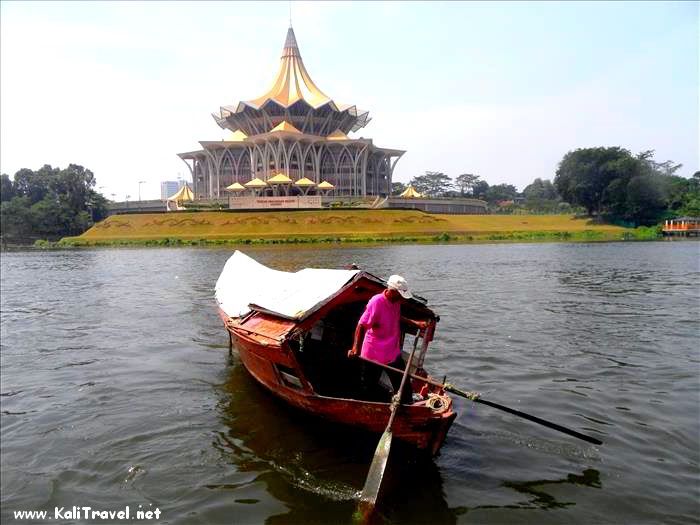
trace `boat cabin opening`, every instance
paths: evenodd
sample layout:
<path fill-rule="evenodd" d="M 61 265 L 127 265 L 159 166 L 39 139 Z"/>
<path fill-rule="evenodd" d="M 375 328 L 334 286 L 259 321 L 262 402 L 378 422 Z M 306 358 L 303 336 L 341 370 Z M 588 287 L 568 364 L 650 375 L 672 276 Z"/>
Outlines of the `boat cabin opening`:
<path fill-rule="evenodd" d="M 398 373 L 382 369 L 378 383 L 370 388 L 362 382 L 363 367 L 379 367 L 360 358 L 349 358 L 347 354 L 352 347 L 357 324 L 370 298 L 386 289 L 382 281 L 368 274 L 361 273 L 315 312 L 298 322 L 279 318 L 271 313 L 252 306 L 253 311 L 241 320 L 237 328 L 260 340 L 268 339 L 268 345 L 274 341 L 279 344 L 279 354 L 271 361 L 282 384 L 290 388 L 308 389 L 317 395 L 338 398 L 388 402 L 394 394 L 390 376 Z M 427 376 L 422 367 L 437 318 L 419 297 L 401 302 L 401 315 L 406 318 L 429 323 L 429 327 L 418 341 L 411 368 L 411 373 Z M 415 325 L 401 322 L 401 334 L 400 345 L 406 363 L 419 332 Z M 406 387 L 418 395 L 425 385 L 415 379 L 406 383 Z"/>

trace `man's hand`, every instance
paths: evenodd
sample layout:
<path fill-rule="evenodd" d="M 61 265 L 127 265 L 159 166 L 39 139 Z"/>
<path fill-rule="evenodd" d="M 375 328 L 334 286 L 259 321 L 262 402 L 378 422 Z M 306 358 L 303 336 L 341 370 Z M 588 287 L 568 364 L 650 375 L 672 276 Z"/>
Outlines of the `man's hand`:
<path fill-rule="evenodd" d="M 425 321 L 414 321 L 415 325 L 421 330 L 424 330 L 428 328 L 429 324 L 429 322 Z"/>
<path fill-rule="evenodd" d="M 358 356 L 359 354 L 359 350 L 355 347 L 354 347 L 350 349 L 347 354 L 348 358 L 354 358 Z"/>

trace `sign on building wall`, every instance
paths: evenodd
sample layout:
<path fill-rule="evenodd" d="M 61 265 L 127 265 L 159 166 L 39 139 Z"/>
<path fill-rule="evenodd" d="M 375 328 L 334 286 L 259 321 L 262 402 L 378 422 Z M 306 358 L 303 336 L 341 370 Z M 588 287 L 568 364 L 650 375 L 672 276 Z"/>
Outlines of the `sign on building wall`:
<path fill-rule="evenodd" d="M 229 209 L 270 209 L 309 208 L 322 208 L 322 197 L 318 195 L 312 196 L 291 196 L 269 197 L 237 196 L 229 196 Z"/>

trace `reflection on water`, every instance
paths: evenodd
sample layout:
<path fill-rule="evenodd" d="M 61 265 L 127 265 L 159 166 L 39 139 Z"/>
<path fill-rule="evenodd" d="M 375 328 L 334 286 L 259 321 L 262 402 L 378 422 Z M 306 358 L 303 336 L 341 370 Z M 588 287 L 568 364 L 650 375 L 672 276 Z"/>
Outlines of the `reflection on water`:
<path fill-rule="evenodd" d="M 331 424 L 289 408 L 254 382 L 240 363 L 234 360 L 227 381 L 222 387 L 222 400 L 217 408 L 228 431 L 218 433 L 214 444 L 223 460 L 235 466 L 238 472 L 257 472 L 255 480 L 264 482 L 269 492 L 289 507 L 287 512 L 268 518 L 267 523 L 310 523 L 345 522 L 355 507 L 378 438 L 342 426 Z M 601 488 L 600 473 L 594 469 L 585 469 L 581 475 L 569 474 L 563 479 L 541 479 L 529 481 L 503 481 L 502 486 L 528 496 L 529 501 L 501 505 L 458 506 L 451 509 L 446 502 L 440 470 L 435 460 L 415 454 L 413 450 L 396 442 L 393 447 L 381 500 L 369 523 L 425 523 L 429 520 L 443 524 L 456 523 L 460 515 L 478 509 L 553 509 L 576 505 L 575 501 L 561 501 L 545 490 L 548 485 L 567 484 Z M 208 489 L 234 491 L 245 486 L 248 482 L 206 485 Z M 236 502 L 257 503 L 254 499 L 244 501 L 238 498 Z"/>
<path fill-rule="evenodd" d="M 504 486 L 515 490 L 521 493 L 532 497 L 527 504 L 521 505 L 518 508 L 542 508 L 547 509 L 560 508 L 575 505 L 575 502 L 560 502 L 553 496 L 545 492 L 542 487 L 548 485 L 555 485 L 566 483 L 577 485 L 581 485 L 596 488 L 601 488 L 600 473 L 594 469 L 587 469 L 583 471 L 582 475 L 568 474 L 565 479 L 549 480 L 539 480 L 524 482 L 504 482 Z"/>
<path fill-rule="evenodd" d="M 393 448 L 376 523 L 630 523 L 655 522 L 696 523 L 700 510 L 700 450 L 698 320 L 700 315 L 698 243 L 594 244 L 256 248 L 247 251 L 262 262 L 276 268 L 341 267 L 353 261 L 376 275 L 404 274 L 415 291 L 426 298 L 442 318 L 426 366 L 433 374 L 494 401 L 602 438 L 606 445 L 594 447 L 488 407 L 455 399 L 458 416 L 439 457 L 425 462 L 404 446 Z M 82 504 L 110 510 L 122 505 L 159 505 L 168 523 L 350 523 L 378 438 L 326 423 L 290 409 L 256 384 L 235 357 L 228 364 L 226 335 L 213 305 L 213 285 L 231 250 L 182 248 L 3 253 L 1 260 L 0 418 L 2 522 L 12 522 L 10 511 Z"/>
<path fill-rule="evenodd" d="M 309 523 L 346 522 L 353 513 L 379 438 L 344 426 L 333 424 L 291 409 L 253 381 L 240 363 L 234 362 L 223 390 L 219 410 L 229 432 L 218 434 L 216 445 L 225 460 L 236 465 L 237 470 L 262 473 L 257 479 L 266 483 L 270 493 L 290 507 L 289 512 L 269 518 L 269 523 Z M 442 492 L 442 481 L 438 467 L 432 459 L 416 454 L 414 450 L 397 442 L 393 444 L 384 487 L 384 498 L 372 520 L 395 523 L 424 523 L 426 519 L 438 519 L 439 523 L 454 523 L 457 515 L 449 509 Z M 412 494 L 408 501 L 405 494 Z"/>

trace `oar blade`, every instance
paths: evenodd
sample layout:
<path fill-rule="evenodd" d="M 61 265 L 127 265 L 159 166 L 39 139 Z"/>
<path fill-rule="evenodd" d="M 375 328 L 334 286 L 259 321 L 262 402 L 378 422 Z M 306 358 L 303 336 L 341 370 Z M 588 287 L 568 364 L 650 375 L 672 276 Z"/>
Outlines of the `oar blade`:
<path fill-rule="evenodd" d="M 377 446 L 373 460 L 360 497 L 360 503 L 363 507 L 372 509 L 375 506 L 379 493 L 389 457 L 393 435 L 390 430 L 384 432 Z"/>

